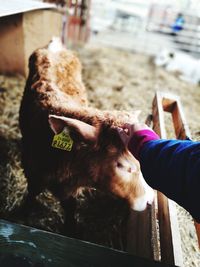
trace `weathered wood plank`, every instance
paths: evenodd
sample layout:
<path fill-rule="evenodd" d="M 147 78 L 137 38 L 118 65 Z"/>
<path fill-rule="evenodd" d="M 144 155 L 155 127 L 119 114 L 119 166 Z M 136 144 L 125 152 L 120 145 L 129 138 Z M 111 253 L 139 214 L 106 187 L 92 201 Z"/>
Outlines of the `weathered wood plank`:
<path fill-rule="evenodd" d="M 152 234 L 151 240 L 153 252 L 153 259 L 159 261 L 161 260 L 160 253 L 160 239 L 158 234 L 157 223 L 157 203 L 156 201 L 157 197 L 155 197 L 155 200 L 151 208 L 151 216 Z M 155 190 L 155 196 L 157 196 L 157 192 Z"/>
<path fill-rule="evenodd" d="M 152 215 L 153 217 L 152 211 L 150 207 L 148 207 L 145 211 L 141 212 L 137 212 L 131 211 L 130 214 L 127 226 L 127 244 L 126 251 L 135 255 L 151 259 L 155 259 L 158 260 L 159 258 L 157 254 L 154 258 L 154 256 L 156 249 L 154 249 L 154 244 L 152 244 L 152 231 L 155 232 L 156 230 L 156 221 L 152 221 Z"/>
<path fill-rule="evenodd" d="M 162 262 L 176 264 L 182 267 L 183 263 L 183 259 L 182 255 L 180 235 L 178 227 L 178 223 L 175 208 L 172 202 L 165 197 L 162 193 L 158 192 L 158 214 L 159 226 L 160 238 L 161 258 Z M 160 137 L 165 139 L 167 136 L 165 127 L 164 116 L 164 111 L 172 113 L 173 121 L 174 125 L 176 122 L 175 130 L 177 136 L 183 135 L 183 131 L 184 127 L 182 126 L 178 128 L 179 124 L 185 122 L 185 121 L 181 119 L 182 111 L 180 114 L 177 103 L 178 98 L 166 93 L 157 92 L 154 99 L 153 104 L 153 121 L 154 129 L 160 136 Z"/>
<path fill-rule="evenodd" d="M 162 103 L 162 96 L 160 92 L 157 92 L 155 97 L 153 101 L 153 128 L 160 137 L 165 138 L 166 138 L 166 133 L 164 119 L 164 113 Z"/>
<path fill-rule="evenodd" d="M 164 110 L 172 113 L 172 117 L 175 130 L 176 136 L 177 139 L 181 139 L 183 140 L 187 138 L 191 138 L 191 134 L 187 123 L 185 118 L 182 106 L 180 101 L 178 97 L 170 94 L 160 93 L 159 92 L 159 97 L 163 98 L 163 108 Z M 199 245 L 200 248 L 200 224 L 197 224 L 195 221 L 195 225 L 198 239 Z M 177 222 L 174 223 L 177 224 Z"/>
<path fill-rule="evenodd" d="M 168 199 L 169 210 L 171 226 L 172 241 L 173 245 L 174 257 L 174 261 L 176 265 L 183 266 L 183 256 L 181 244 L 181 240 L 179 228 L 177 214 L 175 204 L 173 201 L 169 200 Z"/>
<path fill-rule="evenodd" d="M 134 256 L 124 252 L 115 250 L 74 239 L 65 237 L 55 234 L 16 224 L 1 220 L 0 221 L 0 267 L 6 256 L 6 267 L 13 267 L 20 266 L 15 264 L 9 265 L 9 261 L 14 257 L 22 260 L 26 260 L 34 264 L 37 263 L 44 267 L 48 266 L 64 267 L 68 266 L 73 267 L 106 267 L 115 267 L 119 266 L 128 267 L 168 267 L 172 266 L 163 263 L 152 261 Z"/>
<path fill-rule="evenodd" d="M 171 224 L 170 220 L 168 200 L 167 197 L 160 192 L 158 192 L 158 213 L 159 227 L 160 237 L 161 257 L 161 261 L 167 263 L 175 264 L 174 257 L 174 252 L 172 240 Z"/>
<path fill-rule="evenodd" d="M 158 214 L 159 226 L 160 238 L 161 260 L 164 262 L 166 262 L 174 264 L 173 244 L 172 243 L 171 228 L 169 216 L 168 201 L 166 197 L 160 192 L 157 193 L 158 205 Z M 153 128 L 161 138 L 166 138 L 166 133 L 164 119 L 164 115 L 162 103 L 162 96 L 160 92 L 157 92 L 153 101 Z"/>
<path fill-rule="evenodd" d="M 195 222 L 195 225 L 198 239 L 199 247 L 200 249 L 200 224 L 199 224 Z"/>
<path fill-rule="evenodd" d="M 172 114 L 173 121 L 175 130 L 176 136 L 177 139 L 181 139 L 183 140 L 187 138 L 188 136 L 190 139 L 191 135 L 188 126 L 186 122 L 186 120 L 183 112 L 182 107 L 179 100 L 177 100 L 176 105 L 174 107 Z"/>

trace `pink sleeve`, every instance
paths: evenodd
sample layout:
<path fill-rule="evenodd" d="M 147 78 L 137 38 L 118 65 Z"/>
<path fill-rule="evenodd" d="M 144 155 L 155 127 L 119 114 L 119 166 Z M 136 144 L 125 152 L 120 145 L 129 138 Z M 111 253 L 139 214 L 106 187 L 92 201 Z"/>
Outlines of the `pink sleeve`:
<path fill-rule="evenodd" d="M 149 142 L 147 141 L 157 140 L 161 138 L 152 130 L 146 129 L 142 130 L 140 130 L 135 132 L 130 141 L 128 147 L 130 151 L 137 159 L 139 158 L 139 154 L 142 147 L 144 143 Z"/>

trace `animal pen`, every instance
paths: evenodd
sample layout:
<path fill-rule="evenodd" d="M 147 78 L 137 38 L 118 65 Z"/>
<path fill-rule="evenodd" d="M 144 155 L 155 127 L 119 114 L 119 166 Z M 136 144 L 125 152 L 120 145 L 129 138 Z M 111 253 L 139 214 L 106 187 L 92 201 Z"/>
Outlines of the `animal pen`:
<path fill-rule="evenodd" d="M 111 266 L 115 267 L 119 266 L 156 267 L 183 266 L 183 262 L 181 250 L 181 244 L 174 203 L 166 198 L 166 197 L 158 191 L 155 203 L 144 212 L 137 212 L 131 211 L 126 229 L 127 233 L 125 240 L 123 236 L 119 234 L 121 246 L 120 247 L 121 252 L 113 250 L 86 242 L 86 243 L 76 239 L 72 239 L 32 228 L 11 223 L 4 221 L 0 221 L 0 244 L 1 248 L 0 255 L 0 262 L 16 260 L 21 254 L 25 259 L 31 258 L 33 262 L 39 260 L 43 262 L 45 266 L 57 266 L 64 267 L 68 263 L 75 267 L 84 266 Z M 175 134 L 177 139 L 184 139 L 190 135 L 179 99 L 173 95 L 165 94 L 157 92 L 153 101 L 153 106 L 151 122 L 153 123 L 154 130 L 163 138 L 167 137 L 165 128 L 164 117 L 164 112 L 169 112 L 172 116 Z M 6 258 L 4 257 L 10 253 L 18 256 Z M 196 224 L 198 236 L 200 236 L 199 225 Z M 121 251 L 127 251 L 129 254 Z"/>
<path fill-rule="evenodd" d="M 132 258 L 127 254 L 121 254 L 113 250 L 107 250 L 102 247 L 82 242 L 77 240 L 69 239 L 42 231 L 5 222 L 0 222 L 0 247 L 1 245 L 0 257 L 1 261 L 1 253 L 4 249 L 6 253 L 14 251 L 20 254 L 21 248 L 27 257 L 36 257 L 33 241 L 38 245 L 40 256 L 48 252 L 46 259 L 47 267 L 52 265 L 50 253 L 58 264 L 57 266 L 66 266 L 67 262 L 73 262 L 74 266 L 89 266 L 89 263 L 94 266 L 110 264 L 109 266 L 143 266 L 148 267 L 161 266 L 183 266 L 180 238 L 174 203 L 166 198 L 163 194 L 157 191 L 156 200 L 152 207 L 141 213 L 131 212 L 127 227 L 127 242 L 121 241 L 121 249 L 143 258 L 160 261 L 160 263 L 149 261 L 139 258 Z M 164 117 L 164 112 L 168 112 L 172 115 L 174 131 L 177 139 L 184 139 L 190 135 L 180 102 L 178 98 L 174 96 L 158 92 L 153 100 L 152 121 L 154 130 L 163 138 L 167 137 L 165 128 Z M 87 40 L 89 33 L 89 26 L 88 13 L 90 1 L 69 1 L 69 7 L 72 11 L 71 16 L 68 21 L 68 38 L 74 40 Z M 200 226 L 196 223 L 197 234 L 200 242 Z M 190 51 L 197 51 L 198 46 L 193 46 Z M 46 243 L 50 244 L 45 251 Z M 25 248 L 27 243 L 28 245 L 29 251 Z M 75 260 L 74 253 L 78 260 Z M 33 234 L 33 239 L 29 238 Z M 189 46 L 183 48 L 189 49 Z"/>
<path fill-rule="evenodd" d="M 172 48 L 182 50 L 197 56 L 199 57 L 200 51 L 200 26 L 199 28 L 200 21 L 200 17 L 198 13 L 193 11 L 188 10 L 184 10 L 180 11 L 172 8 L 166 5 L 166 6 L 155 4 L 150 8 L 147 20 L 146 27 L 147 31 L 157 32 L 164 35 L 170 42 Z M 172 28 L 178 14 L 180 13 L 184 20 L 183 25 L 181 30 L 174 34 Z"/>

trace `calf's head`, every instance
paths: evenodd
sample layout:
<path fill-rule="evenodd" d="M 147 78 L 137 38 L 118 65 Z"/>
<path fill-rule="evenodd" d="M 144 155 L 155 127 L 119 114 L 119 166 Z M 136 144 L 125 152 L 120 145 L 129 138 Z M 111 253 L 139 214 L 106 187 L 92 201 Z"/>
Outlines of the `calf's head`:
<path fill-rule="evenodd" d="M 73 141 L 73 146 L 71 151 L 65 153 L 71 153 L 71 161 L 68 167 L 73 176 L 78 177 L 78 185 L 80 186 L 89 184 L 107 192 L 110 192 L 119 197 L 126 199 L 134 210 L 141 211 L 145 209 L 147 205 L 153 203 L 154 194 L 153 190 L 147 185 L 140 170 L 140 164 L 130 153 L 121 139 L 116 128 L 101 122 L 98 125 L 94 126 L 79 120 L 55 115 L 50 115 L 49 118 L 50 127 L 56 134 L 60 133 L 64 128 L 68 130 Z"/>

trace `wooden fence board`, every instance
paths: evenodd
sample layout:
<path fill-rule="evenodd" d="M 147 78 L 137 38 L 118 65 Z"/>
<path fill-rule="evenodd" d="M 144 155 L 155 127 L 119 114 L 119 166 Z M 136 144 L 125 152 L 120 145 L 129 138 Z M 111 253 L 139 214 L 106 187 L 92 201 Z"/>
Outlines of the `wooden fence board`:
<path fill-rule="evenodd" d="M 75 239 L 65 237 L 33 228 L 20 225 L 1 220 L 0 221 L 0 266 L 8 267 L 27 266 L 33 266 L 52 267 L 64 267 L 68 266 L 73 267 L 118 267 L 172 267 L 172 265 L 168 265 L 163 263 L 152 261 L 128 254 L 128 253 L 111 249 Z M 25 260 L 30 264 L 25 265 Z M 18 264 L 20 260 L 23 265 Z"/>
<path fill-rule="evenodd" d="M 180 236 L 175 208 L 171 201 L 166 198 L 161 192 L 158 192 L 158 216 L 160 236 L 160 240 L 161 258 L 162 262 L 174 264 L 181 266 L 183 265 L 183 262 Z M 180 103 L 176 102 L 178 101 L 177 97 L 168 94 L 164 94 L 160 92 L 157 92 L 153 102 L 153 120 L 154 130 L 159 134 L 161 138 L 167 138 L 164 119 L 164 111 L 171 112 L 175 128 L 176 135 L 183 136 L 184 124 L 184 119 L 180 116 L 183 116 L 182 111 L 180 113 Z"/>
<path fill-rule="evenodd" d="M 152 242 L 151 243 L 152 237 L 152 228 L 154 228 L 154 221 L 152 225 L 152 221 L 151 218 L 152 214 L 151 208 L 149 208 L 142 212 L 137 212 L 131 211 L 130 214 L 127 227 L 127 246 L 126 251 L 139 256 L 151 259 L 155 259 L 154 256 Z"/>
<path fill-rule="evenodd" d="M 179 98 L 176 96 L 166 93 L 157 92 L 153 102 L 153 109 L 154 129 L 162 138 L 166 138 L 166 132 L 164 128 L 165 127 L 164 120 L 164 115 L 163 111 L 171 112 L 176 136 L 177 139 L 181 139 L 183 140 L 187 138 L 191 138 L 191 136 L 188 125 L 186 121 L 182 107 Z M 158 193 L 159 200 L 158 201 L 158 205 L 160 205 L 159 209 L 164 208 L 161 215 L 159 210 L 159 218 L 161 236 L 161 244 L 163 240 L 164 240 L 164 248 L 162 244 L 161 245 L 161 249 L 162 259 L 169 256 L 167 254 L 165 255 L 166 251 L 165 247 L 168 243 L 170 248 L 171 241 L 168 242 L 168 238 L 166 236 L 162 241 L 162 237 L 165 233 L 171 235 L 173 247 L 173 251 L 175 258 L 175 263 L 182 266 L 181 262 L 182 262 L 181 250 L 180 239 L 180 235 L 178 229 L 178 225 L 177 218 L 175 214 L 175 210 L 173 207 L 173 202 L 169 201 L 168 204 L 166 198 L 161 195 L 163 194 Z M 170 217 L 170 222 L 167 223 L 167 225 L 171 224 L 171 234 L 168 226 L 166 231 L 163 227 L 166 225 L 162 221 L 165 216 L 167 221 Z M 194 223 L 195 224 L 199 245 L 200 248 L 200 224 Z M 167 214 L 167 207 L 169 210 L 169 218 Z M 171 252 L 170 255 L 171 258 Z"/>
<path fill-rule="evenodd" d="M 199 247 L 200 249 L 200 224 L 199 224 L 195 222 L 195 225 L 198 239 Z"/>

